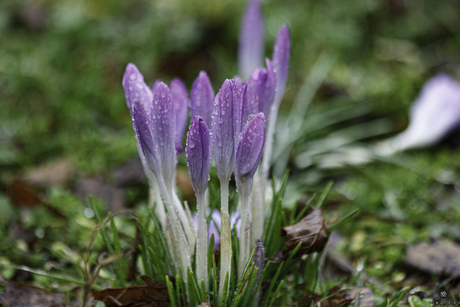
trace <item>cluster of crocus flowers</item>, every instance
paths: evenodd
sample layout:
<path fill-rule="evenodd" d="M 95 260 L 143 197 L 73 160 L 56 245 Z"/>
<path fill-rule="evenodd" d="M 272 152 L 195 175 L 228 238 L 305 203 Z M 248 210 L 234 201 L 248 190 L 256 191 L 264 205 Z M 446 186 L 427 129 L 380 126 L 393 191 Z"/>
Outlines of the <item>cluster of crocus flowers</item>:
<path fill-rule="evenodd" d="M 233 172 L 240 201 L 240 215 L 241 219 L 238 272 L 240 277 L 252 249 L 262 234 L 263 224 L 263 192 L 267 179 L 271 146 L 278 107 L 284 92 L 287 75 L 290 47 L 289 31 L 285 24 L 281 29 L 275 43 L 272 60 L 265 59 L 266 67 L 261 67 L 264 46 L 262 17 L 259 0 L 250 0 L 244 18 L 240 41 L 240 67 L 244 81 L 239 77 L 225 80 L 216 95 L 206 73 L 201 71 L 192 86 L 189 98 L 185 85 L 177 78 L 172 80 L 169 86 L 157 79 L 151 87 L 147 86 L 142 75 L 134 64 L 127 65 L 123 80 L 126 101 L 132 117 L 139 155 L 150 185 L 151 202 L 159 219 L 177 268 L 181 267 L 183 276 L 187 276 L 187 269 L 193 269 L 199 282 L 203 280 L 208 290 L 207 252 L 208 248 L 208 227 L 206 220 L 207 204 L 206 195 L 212 156 L 221 188 L 220 233 L 221 254 L 220 265 L 220 294 L 223 290 L 224 282 L 232 273 L 231 219 L 228 206 L 229 184 Z M 191 123 L 187 133 L 185 150 L 190 178 L 197 200 L 197 232 L 193 226 L 190 210 L 178 198 L 175 187 L 176 156 L 185 151 L 182 142 L 190 108 Z M 264 168 L 257 175 L 257 188 L 260 193 L 252 196 L 253 180 L 264 152 Z M 191 257 L 196 253 L 196 268 L 191 268 Z"/>

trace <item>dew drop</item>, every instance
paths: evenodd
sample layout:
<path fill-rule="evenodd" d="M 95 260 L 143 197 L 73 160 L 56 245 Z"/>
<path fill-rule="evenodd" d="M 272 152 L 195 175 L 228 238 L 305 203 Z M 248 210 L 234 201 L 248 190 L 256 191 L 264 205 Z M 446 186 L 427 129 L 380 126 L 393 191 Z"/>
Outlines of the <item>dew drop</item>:
<path fill-rule="evenodd" d="M 133 89 L 133 87 L 131 86 L 129 86 L 129 90 L 132 91 Z"/>
<path fill-rule="evenodd" d="M 136 77 L 136 73 L 132 72 L 134 73 L 131 73 L 129 78 L 131 79 L 129 80 L 135 80 L 137 76 Z"/>
<path fill-rule="evenodd" d="M 195 146 L 195 144 L 191 139 L 189 143 L 189 148 L 193 149 Z"/>
<path fill-rule="evenodd" d="M 142 89 L 143 87 L 141 83 L 137 83 L 136 86 L 138 89 Z"/>

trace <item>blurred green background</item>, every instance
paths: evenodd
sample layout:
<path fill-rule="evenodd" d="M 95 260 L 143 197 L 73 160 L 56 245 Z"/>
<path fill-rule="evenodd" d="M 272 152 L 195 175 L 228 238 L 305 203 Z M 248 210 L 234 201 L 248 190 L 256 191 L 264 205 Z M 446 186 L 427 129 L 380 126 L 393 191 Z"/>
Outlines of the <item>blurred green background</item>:
<path fill-rule="evenodd" d="M 337 249 L 354 264 L 364 264 L 365 270 L 385 284 L 402 283 L 408 273 L 403 265 L 406 245 L 437 238 L 460 241 L 459 219 L 460 162 L 458 133 L 452 133 L 436 147 L 397 155 L 390 163 L 380 161 L 361 167 L 332 170 L 321 170 L 313 163 L 300 168 L 295 158 L 336 131 L 380 119 L 371 129 L 377 129 L 359 141 L 366 144 L 382 139 L 405 129 L 408 122 L 407 111 L 426 79 L 441 71 L 460 78 L 460 2 L 455 0 L 363 0 L 333 1 L 296 0 L 278 1 L 272 0 L 261 3 L 265 20 L 266 56 L 270 58 L 277 31 L 284 22 L 290 27 L 292 41 L 291 60 L 287 89 L 281 108 L 281 124 L 295 99 L 302 101 L 302 87 L 307 76 L 319 83 L 307 93 L 314 94 L 304 122 L 300 126 L 309 126 L 309 116 L 316 115 L 316 121 L 340 114 L 335 122 L 322 129 L 311 128 L 291 144 L 278 173 L 286 166 L 291 169 L 292 200 L 300 195 L 306 198 L 330 180 L 336 182 L 333 192 L 324 209 L 328 221 L 332 223 L 357 207 L 361 214 L 340 229 L 345 238 Z M 131 62 L 137 65 L 149 85 L 158 78 L 168 82 L 177 75 L 189 88 L 201 69 L 207 71 L 216 92 L 225 79 L 237 75 L 237 58 L 239 27 L 246 1 L 176 0 L 152 1 L 110 1 L 70 0 L 14 1 L 0 1 L 0 180 L 4 186 L 37 165 L 63 157 L 75 167 L 76 177 L 101 176 L 109 181 L 112 170 L 137 156 L 131 121 L 126 105 L 121 82 L 125 66 Z M 57 221 L 45 210 L 39 209 L 25 215 L 7 195 L 5 187 L 0 192 L 0 218 L 3 244 L 0 248 L 0 267 L 2 274 L 18 278 L 18 273 L 6 266 L 11 263 L 46 269 L 47 258 L 57 259 L 55 241 L 62 241 L 64 251 L 82 254 L 87 244 L 86 238 L 94 225 L 91 215 L 85 214 L 86 202 L 74 195 L 75 180 L 63 186 L 48 186 L 39 190 L 41 197 L 53 207 L 60 208 L 70 219 L 70 224 Z M 324 78 L 316 80 L 309 72 L 325 58 L 330 60 Z M 124 197 L 131 202 L 147 195 L 145 183 L 141 188 L 128 190 Z M 65 269 L 78 275 L 78 256 L 71 269 L 69 263 L 55 265 L 57 272 Z M 30 234 L 20 238 L 10 229 L 18 223 Z M 180 161 L 182 171 L 187 171 L 182 157 Z M 46 279 L 37 282 L 50 286 Z M 32 250 L 37 259 L 29 258 Z M 44 235 L 36 229 L 46 230 Z"/>

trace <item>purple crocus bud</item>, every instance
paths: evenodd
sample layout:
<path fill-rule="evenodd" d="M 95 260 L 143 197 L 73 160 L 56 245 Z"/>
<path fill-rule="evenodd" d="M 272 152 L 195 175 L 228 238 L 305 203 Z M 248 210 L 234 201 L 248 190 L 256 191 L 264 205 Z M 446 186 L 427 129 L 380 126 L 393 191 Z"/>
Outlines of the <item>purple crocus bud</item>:
<path fill-rule="evenodd" d="M 242 113 L 242 118 L 241 122 L 240 131 L 242 131 L 247 122 L 250 115 L 254 115 L 258 113 L 259 113 L 259 102 L 255 93 L 252 87 L 250 86 L 245 86 L 243 90 L 242 99 L 242 106 L 243 104 Z"/>
<path fill-rule="evenodd" d="M 239 70 L 245 80 L 249 77 L 254 68 L 261 65 L 263 57 L 264 45 L 264 24 L 261 12 L 260 1 L 258 0 L 250 0 L 246 7 L 245 13 L 243 17 L 241 30 L 240 31 L 238 60 Z"/>
<path fill-rule="evenodd" d="M 198 76 L 195 80 L 192 86 L 191 91 L 191 98 L 190 102 L 191 106 L 191 117 L 193 118 L 196 116 L 201 116 L 208 126 L 211 126 L 212 122 L 212 115 L 214 104 L 214 92 L 208 76 L 205 71 L 201 71 Z"/>
<path fill-rule="evenodd" d="M 150 116 L 153 132 L 155 136 L 155 140 L 158 145 L 158 150 L 161 163 L 161 171 L 166 182 L 167 187 L 171 188 L 172 181 L 175 169 L 176 159 L 176 154 L 175 141 L 176 137 L 175 128 L 175 122 L 174 105 L 173 105 L 171 93 L 167 85 L 161 82 L 155 86 L 155 90 L 153 94 L 153 101 Z"/>
<path fill-rule="evenodd" d="M 197 116 L 192 121 L 187 134 L 187 142 L 186 146 L 187 164 L 189 168 L 189 172 L 193 188 L 196 194 L 203 194 L 207 188 L 211 158 L 210 143 L 210 134 L 207 125 L 201 117 Z"/>
<path fill-rule="evenodd" d="M 238 95 L 241 95 L 244 84 L 246 84 L 239 76 L 235 76 L 233 79 L 233 80 L 235 84 L 235 86 L 237 90 Z"/>
<path fill-rule="evenodd" d="M 387 154 L 412 148 L 416 148 L 425 147 L 434 144 L 439 141 L 449 132 L 460 124 L 460 83 L 448 75 L 444 74 L 438 74 L 426 82 L 417 98 L 410 109 L 410 123 L 407 129 L 391 140 L 391 149 L 383 154 Z"/>
<path fill-rule="evenodd" d="M 265 131 L 264 127 L 265 121 L 265 117 L 262 113 L 258 113 L 248 122 L 242 131 L 236 153 L 235 172 L 235 177 L 237 185 L 238 193 L 244 197 L 249 197 L 249 194 L 252 188 L 252 182 L 253 176 L 259 164 L 263 150 L 265 138 Z"/>
<path fill-rule="evenodd" d="M 154 140 L 154 135 L 152 131 L 152 126 L 146 111 L 142 105 L 139 101 L 135 101 L 133 104 L 132 114 L 133 112 L 133 126 L 134 128 L 140 155 L 142 154 L 141 159 L 146 161 L 146 163 L 149 168 L 157 177 L 160 175 L 161 165 L 158 153 L 157 143 Z"/>
<path fill-rule="evenodd" d="M 259 111 L 264 113 L 265 117 L 268 118 L 270 111 L 272 105 L 275 97 L 276 78 L 271 62 L 267 59 L 266 61 L 267 65 L 267 69 L 261 68 L 256 68 L 253 72 L 248 82 L 250 86 L 254 91 L 259 103 L 258 107 Z"/>
<path fill-rule="evenodd" d="M 151 88 L 152 93 L 154 92 L 156 87 L 162 82 L 160 79 L 156 79 L 152 85 Z"/>
<path fill-rule="evenodd" d="M 128 64 L 124 74 L 122 83 L 123 85 L 127 105 L 132 116 L 132 109 L 135 101 L 139 101 L 146 109 L 149 113 L 153 97 L 152 92 L 145 83 L 143 76 L 139 71 L 135 65 L 130 63 Z"/>
<path fill-rule="evenodd" d="M 258 272 L 254 286 L 254 290 L 263 270 L 264 269 L 265 253 L 264 247 L 261 241 L 261 239 L 258 239 L 256 245 L 253 258 L 253 261 L 256 267 L 258 267 Z"/>
<path fill-rule="evenodd" d="M 174 106 L 176 121 L 176 153 L 179 154 L 183 152 L 182 140 L 187 122 L 188 116 L 188 95 L 187 90 L 183 82 L 178 78 L 174 78 L 170 84 L 170 88 L 173 102 Z"/>
<path fill-rule="evenodd" d="M 215 98 L 215 102 L 212 120 L 212 142 L 218 178 L 221 182 L 230 180 L 230 177 L 233 171 L 235 160 L 235 133 L 237 122 L 234 122 L 234 104 L 238 100 L 236 96 L 235 89 L 232 81 L 227 79 L 222 86 Z"/>
<path fill-rule="evenodd" d="M 291 48 L 289 29 L 285 23 L 281 28 L 277 36 L 274 47 L 273 54 L 273 64 L 274 72 L 276 76 L 276 88 L 275 101 L 277 104 L 280 103 L 284 93 L 288 74 L 290 54 L 290 46 Z"/>

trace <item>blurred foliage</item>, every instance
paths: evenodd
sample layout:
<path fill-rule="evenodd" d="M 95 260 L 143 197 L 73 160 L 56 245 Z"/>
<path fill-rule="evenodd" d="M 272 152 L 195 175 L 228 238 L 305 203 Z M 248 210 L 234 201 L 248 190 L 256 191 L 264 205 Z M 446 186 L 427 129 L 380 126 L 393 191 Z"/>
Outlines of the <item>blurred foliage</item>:
<path fill-rule="evenodd" d="M 325 129 L 301 136 L 286 159 L 286 165 L 292 169 L 292 195 L 306 197 L 331 179 L 336 182 L 332 197 L 325 205 L 327 220 L 332 224 L 355 208 L 361 209 L 359 216 L 339 228 L 345 238 L 338 249 L 356 265 L 364 262 L 364 270 L 388 285 L 397 280 L 407 244 L 444 237 L 460 241 L 459 211 L 460 174 L 459 139 L 453 134 L 435 148 L 402 154 L 389 161 L 378 161 L 365 167 L 323 171 L 314 167 L 298 168 L 294 162 L 295 158 L 314 144 L 307 141 L 324 139 L 334 131 L 375 119 L 385 118 L 394 132 L 403 130 L 407 124 L 407 111 L 425 80 L 440 70 L 460 78 L 460 17 L 460 2 L 453 0 L 373 0 L 325 1 L 301 0 L 271 1 L 262 2 L 266 25 L 266 56 L 270 56 L 277 31 L 283 22 L 289 25 L 292 37 L 291 66 L 282 112 L 288 111 L 308 74 L 323 52 L 336 56 L 336 61 L 315 94 L 309 111 L 337 109 L 347 104 L 367 110 L 361 115 L 332 124 Z M 167 82 L 176 76 L 182 78 L 189 88 L 200 70 L 207 70 L 216 91 L 224 80 L 237 74 L 237 55 L 239 24 L 245 1 L 179 0 L 124 1 L 56 0 L 26 1 L 0 1 L 0 180 L 4 181 L 37 164 L 65 155 L 75 163 L 79 174 L 106 174 L 116 166 L 138 155 L 120 81 L 127 63 L 134 62 L 150 85 L 157 77 Z M 55 219 L 46 209 L 22 210 L 13 206 L 4 193 L 0 192 L 0 238 L 0 270 L 7 277 L 13 277 L 10 263 L 61 272 L 66 271 L 81 277 L 81 259 L 95 223 L 87 204 L 65 187 L 52 187 L 45 191 L 45 201 L 65 213 L 66 221 Z M 129 220 L 116 219 L 125 226 L 124 242 L 134 239 Z M 94 264 L 102 248 L 101 238 L 97 238 L 91 260 Z M 16 224 L 24 228 L 25 234 L 13 234 Z M 51 283 L 49 279 L 37 276 L 36 283 Z M 362 141 L 366 142 L 382 138 L 373 136 Z M 101 271 L 102 278 L 109 278 L 111 274 Z M 142 212 L 142 205 L 134 209 Z"/>

